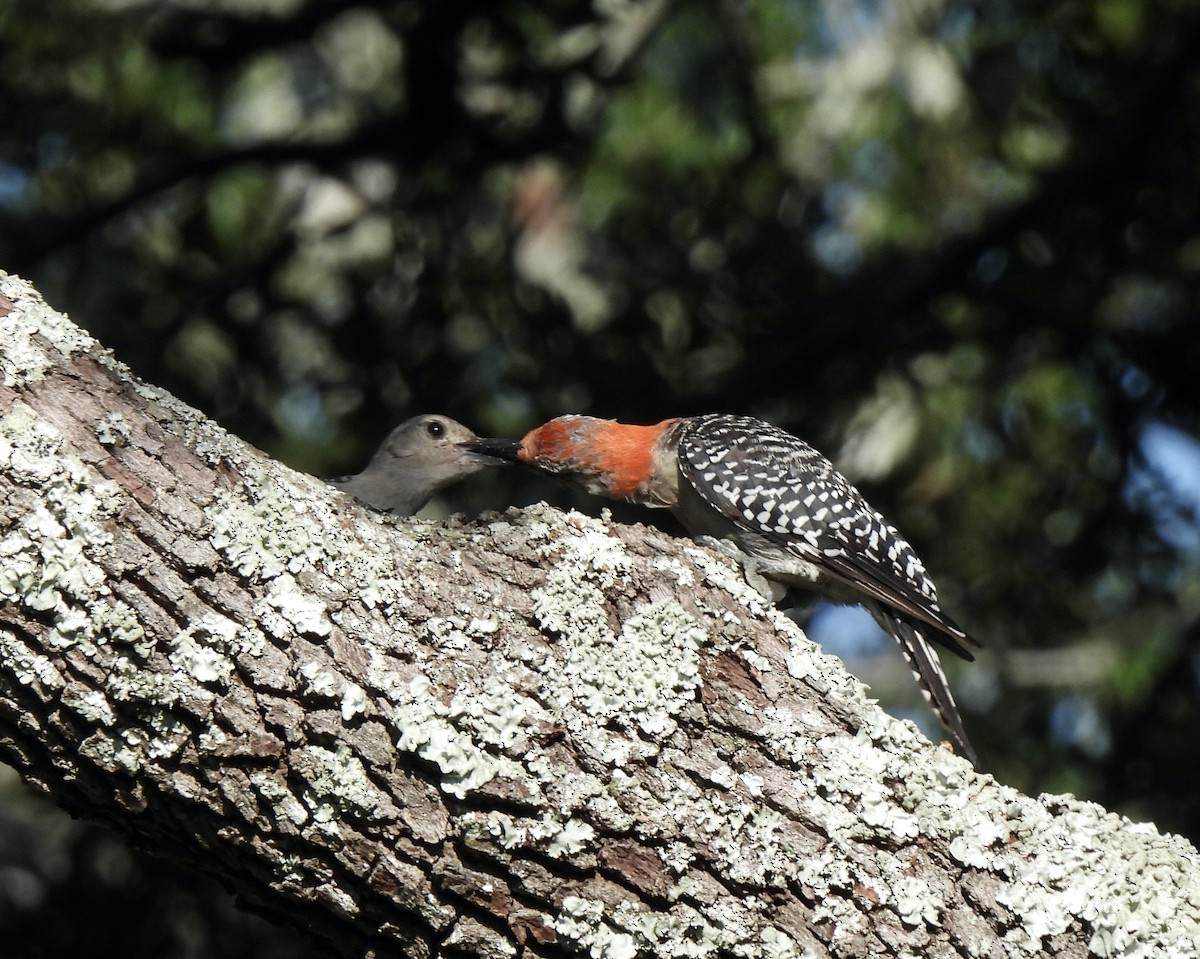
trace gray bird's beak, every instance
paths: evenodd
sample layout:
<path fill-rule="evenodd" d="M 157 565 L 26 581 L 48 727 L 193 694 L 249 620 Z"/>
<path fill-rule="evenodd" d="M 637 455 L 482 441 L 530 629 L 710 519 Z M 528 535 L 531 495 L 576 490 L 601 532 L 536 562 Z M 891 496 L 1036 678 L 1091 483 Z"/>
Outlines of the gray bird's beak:
<path fill-rule="evenodd" d="M 503 465 L 518 461 L 518 454 L 520 447 L 520 441 L 500 438 L 478 438 L 457 444 L 458 448 L 471 454 L 476 461 L 488 465 Z"/>

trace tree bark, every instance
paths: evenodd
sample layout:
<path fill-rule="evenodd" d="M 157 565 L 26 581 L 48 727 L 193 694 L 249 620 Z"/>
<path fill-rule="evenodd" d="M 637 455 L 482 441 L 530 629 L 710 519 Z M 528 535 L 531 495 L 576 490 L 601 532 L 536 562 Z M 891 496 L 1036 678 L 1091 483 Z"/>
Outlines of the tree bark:
<path fill-rule="evenodd" d="M 1194 955 L 1200 953 L 1200 869 L 1192 846 L 1065 796 L 1023 797 L 880 712 L 836 660 L 821 655 L 791 622 L 761 601 L 726 558 L 658 532 L 540 506 L 439 524 L 373 514 L 316 480 L 270 461 L 165 393 L 141 383 L 20 280 L 0 273 L 0 755 L 68 810 L 108 821 L 158 852 L 209 870 L 275 920 L 311 929 L 341 955 L 678 957 Z"/>

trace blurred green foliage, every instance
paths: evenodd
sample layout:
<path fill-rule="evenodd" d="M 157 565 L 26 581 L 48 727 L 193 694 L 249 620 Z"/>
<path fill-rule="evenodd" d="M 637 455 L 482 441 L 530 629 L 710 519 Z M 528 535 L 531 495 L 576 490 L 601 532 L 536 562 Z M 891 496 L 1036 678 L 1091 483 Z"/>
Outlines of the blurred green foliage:
<path fill-rule="evenodd" d="M 270 453 L 322 476 L 356 470 L 395 422 L 417 411 L 445 411 L 485 433 L 516 434 L 560 412 L 584 412 L 639 421 L 718 408 L 764 415 L 826 449 L 911 539 L 939 582 L 947 607 L 988 645 L 979 663 L 952 673 L 983 767 L 1028 792 L 1070 790 L 1194 838 L 1200 835 L 1200 766 L 1193 761 L 1199 667 L 1200 291 L 1200 10 L 1184 0 L 809 2 L 790 0 L 498 0 L 477 4 L 279 0 L 163 4 L 140 0 L 11 0 L 0 8 L 0 267 L 26 276 L 147 379 L 170 389 Z M 439 501 L 469 511 L 544 498 L 599 509 L 514 470 L 477 477 Z M 889 683 L 879 664 L 852 662 L 894 709 L 928 721 L 906 680 Z"/>

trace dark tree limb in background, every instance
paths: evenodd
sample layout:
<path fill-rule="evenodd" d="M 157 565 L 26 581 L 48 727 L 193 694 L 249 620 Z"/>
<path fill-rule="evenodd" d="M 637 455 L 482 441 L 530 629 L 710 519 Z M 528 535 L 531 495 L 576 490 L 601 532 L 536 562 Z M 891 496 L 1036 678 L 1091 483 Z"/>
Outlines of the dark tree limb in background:
<path fill-rule="evenodd" d="M 34 264 L 80 241 L 85 235 L 150 200 L 193 179 L 208 179 L 240 166 L 280 166 L 291 163 L 306 163 L 320 169 L 336 169 L 361 159 L 386 155 L 417 171 L 445 146 L 441 139 L 448 131 L 431 134 L 428 122 L 400 117 L 389 117 L 362 126 L 347 138 L 325 142 L 269 142 L 189 154 L 147 166 L 128 190 L 117 196 L 88 205 L 60 218 L 45 218 L 39 223 L 8 215 L 0 216 L 0 226 L 22 235 L 23 241 L 4 250 L 21 263 Z M 515 141 L 501 141 L 477 127 L 469 138 L 463 136 L 464 154 L 453 163 L 456 172 L 468 178 L 479 174 L 488 162 L 524 159 L 537 154 L 552 144 L 535 134 Z"/>
<path fill-rule="evenodd" d="M 895 323 L 896 318 L 924 314 L 935 297 L 965 289 L 979 293 L 971 271 L 983 254 L 1013 243 L 1023 231 L 1046 228 L 1087 202 L 1096 203 L 1123 222 L 1130 195 L 1144 183 L 1146 163 L 1154 154 L 1150 147 L 1168 136 L 1190 83 L 1195 82 L 1200 44 L 1200 21 L 1192 20 L 1178 33 L 1159 61 L 1148 66 L 1140 87 L 1130 97 L 1130 105 L 1112 120 L 1096 121 L 1093 129 L 1074 130 L 1077 143 L 1070 158 L 1060 167 L 1046 174 L 1023 201 L 993 211 L 977 228 L 930 253 L 920 253 L 903 261 L 890 260 L 874 273 L 857 274 L 825 296 L 807 298 L 799 309 L 780 305 L 777 329 L 756 340 L 739 375 L 704 399 L 718 407 L 738 402 L 742 408 L 776 392 L 777 385 L 793 374 L 798 356 L 831 355 L 866 335 L 886 343 L 879 351 L 887 356 L 945 347 L 946 333 L 930 324 Z M 1063 326 L 1062 317 L 1057 317 L 1053 329 Z"/>
<path fill-rule="evenodd" d="M 1065 797 L 1024 798 L 878 711 L 836 661 L 821 656 L 791 623 L 763 604 L 722 557 L 657 532 L 540 507 L 474 522 L 399 522 L 364 511 L 318 482 L 271 462 L 162 392 L 141 384 L 21 282 L 4 276 L 0 293 L 0 751 L 26 778 L 71 811 L 105 820 L 163 855 L 197 864 L 280 921 L 312 930 L 345 955 L 856 956 L 903 953 L 939 956 L 1116 954 L 1140 944 L 1188 955 L 1200 947 L 1200 861 L 1188 843 Z"/>
<path fill-rule="evenodd" d="M 228 70 L 267 50 L 276 50 L 287 45 L 307 41 L 321 28 L 351 10 L 373 8 L 385 11 L 393 5 L 387 2 L 370 3 L 365 0 L 321 0 L 304 4 L 294 9 L 288 17 L 238 14 L 200 9 L 175 11 L 152 39 L 151 48 L 156 55 L 168 59 L 194 58 L 210 71 Z"/>
<path fill-rule="evenodd" d="M 467 111 L 458 94 L 461 81 L 455 60 L 460 34 L 473 15 L 471 8 L 441 3 L 424 8 L 405 35 L 405 107 L 397 113 L 373 116 L 344 137 L 325 141 L 307 140 L 270 141 L 205 150 L 188 149 L 142 167 L 130 187 L 117 195 L 96 200 L 59 217 L 28 217 L 0 212 L 1 232 L 21 237 L 20 243 L 0 244 L 9 264 L 23 270 L 74 245 L 93 231 L 192 179 L 205 180 L 242 166 L 280 167 L 300 162 L 321 169 L 339 169 L 361 159 L 385 157 L 399 169 L 417 177 L 439 163 L 469 182 L 497 163 L 522 160 L 564 146 L 564 132 L 527 131 L 517 136 L 501 136 Z M 185 13 L 174 20 L 158 51 L 180 57 L 206 51 L 205 66 L 225 65 L 263 48 L 298 41 L 354 5 L 313 3 L 287 19 Z M 180 43 L 180 36 L 190 36 L 192 47 Z"/>

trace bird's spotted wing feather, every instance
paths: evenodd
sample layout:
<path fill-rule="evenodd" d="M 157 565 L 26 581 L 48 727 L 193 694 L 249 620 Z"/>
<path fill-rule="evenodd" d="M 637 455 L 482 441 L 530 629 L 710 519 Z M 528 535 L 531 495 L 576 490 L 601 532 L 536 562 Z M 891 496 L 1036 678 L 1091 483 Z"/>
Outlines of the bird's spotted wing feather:
<path fill-rule="evenodd" d="M 932 637 L 965 659 L 972 659 L 968 644 L 976 645 L 938 606 L 934 585 L 909 544 L 818 451 L 794 436 L 763 421 L 747 417 L 711 416 L 686 420 L 679 436 L 679 463 L 683 477 L 707 501 L 736 524 L 771 539 L 840 582 L 892 609 L 932 626 Z"/>

